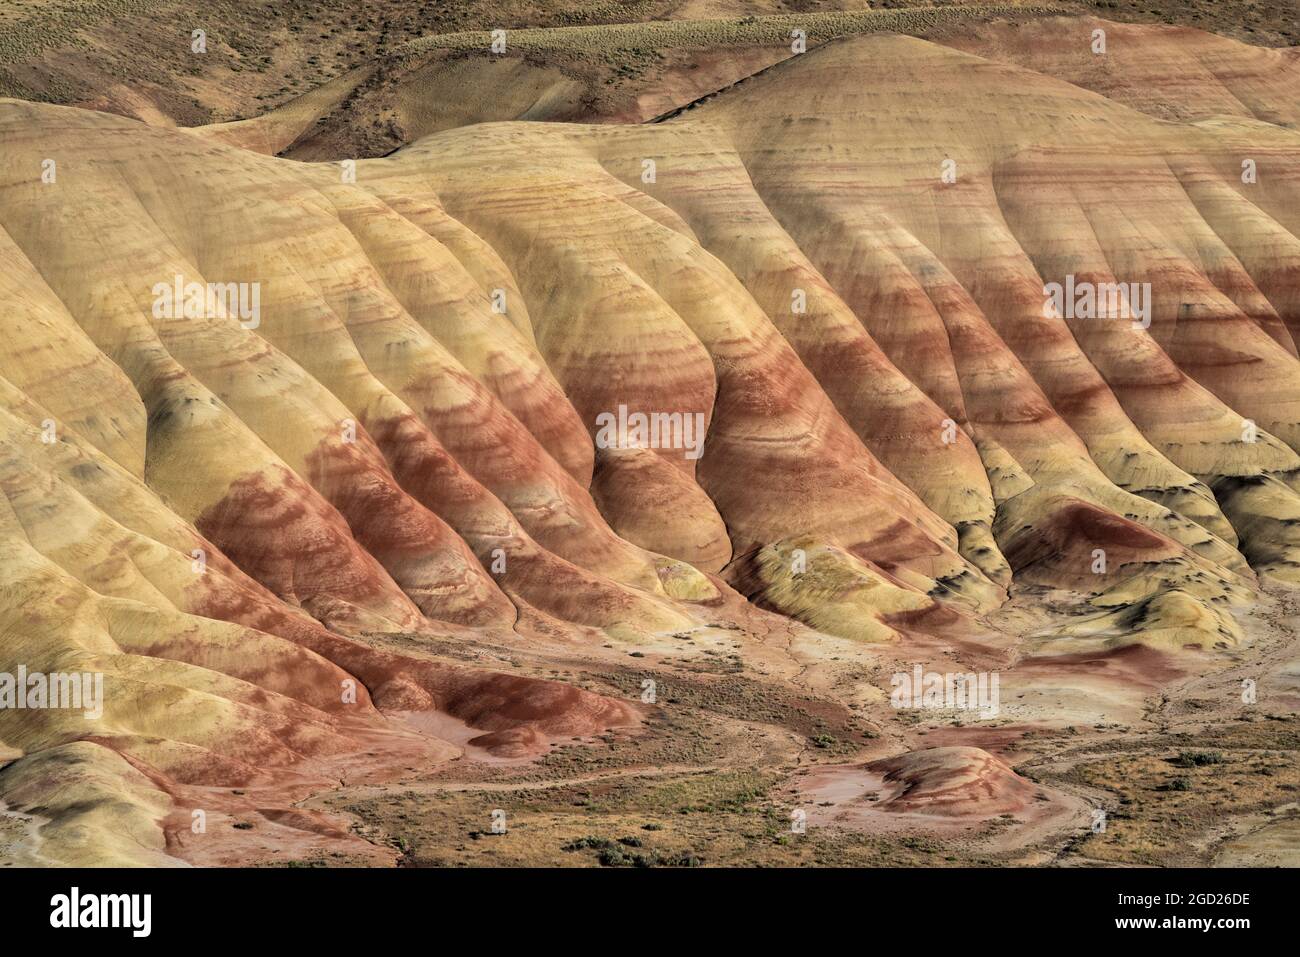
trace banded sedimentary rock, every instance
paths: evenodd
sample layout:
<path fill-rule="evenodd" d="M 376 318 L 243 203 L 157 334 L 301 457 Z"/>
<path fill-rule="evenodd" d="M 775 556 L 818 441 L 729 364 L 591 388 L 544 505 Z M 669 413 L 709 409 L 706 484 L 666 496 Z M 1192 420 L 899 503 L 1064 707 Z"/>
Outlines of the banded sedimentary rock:
<path fill-rule="evenodd" d="M 474 746 L 498 757 L 535 757 L 557 740 L 637 727 L 647 708 L 556 682 L 426 654 L 471 635 L 540 655 L 640 647 L 730 622 L 743 602 L 850 642 L 889 649 L 937 635 L 978 646 L 1007 595 L 1049 589 L 1073 595 L 1085 613 L 1029 643 L 1030 655 L 1149 645 L 1168 655 L 1227 647 L 1244 639 L 1229 609 L 1251 602 L 1259 577 L 1300 578 L 1300 158 L 1286 58 L 1222 41 L 1194 43 L 1202 70 L 1175 84 L 1159 64 L 1122 54 L 1104 83 L 1079 65 L 1091 21 L 1064 22 L 1060 42 L 1020 48 L 991 27 L 954 47 L 895 35 L 835 41 L 780 64 L 661 122 L 626 127 L 498 123 L 441 131 L 383 159 L 306 165 L 101 113 L 0 101 L 0 489 L 0 671 L 101 675 L 104 697 L 93 708 L 0 710 L 0 790 L 12 807 L 45 808 L 51 860 L 164 862 L 194 789 L 328 778 L 332 764 L 365 753 L 375 774 L 413 760 L 440 763 Z M 988 786 L 1019 809 L 1025 785 L 986 753 L 960 751 L 869 768 L 913 794 L 909 812 Z M 1160 30 L 1116 27 L 1110 43 L 1169 40 Z M 1205 89 L 1243 104 L 1235 111 L 1192 108 Z M 137 835 L 86 845 L 75 823 Z M 48 803 L 55 774 L 70 782 L 69 799 Z"/>

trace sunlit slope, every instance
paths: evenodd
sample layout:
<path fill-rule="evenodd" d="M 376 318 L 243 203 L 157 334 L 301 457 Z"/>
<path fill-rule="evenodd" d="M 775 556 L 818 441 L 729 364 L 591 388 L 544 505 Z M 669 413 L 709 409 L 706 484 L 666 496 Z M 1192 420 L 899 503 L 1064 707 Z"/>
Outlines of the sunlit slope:
<path fill-rule="evenodd" d="M 1257 47 L 1203 30 L 1163 25 L 1120 23 L 1101 19 L 1051 17 L 1015 24 L 1006 22 L 984 23 L 944 38 L 943 43 L 990 59 L 1004 61 L 1062 79 L 1161 119 L 1194 120 L 1217 116 L 1244 118 L 1295 129 L 1300 119 L 1300 49 Z"/>
<path fill-rule="evenodd" d="M 1240 511 L 1242 477 L 1277 485 L 1266 511 L 1289 509 L 1296 464 L 1296 355 L 1286 320 L 1295 292 L 1257 252 L 1265 225 L 1271 248 L 1286 250 L 1297 221 L 1295 143 L 1284 133 L 1248 138 L 1247 131 L 1160 123 L 1080 89 L 909 38 L 847 40 L 792 62 L 684 115 L 672 125 L 708 124 L 728 137 L 767 208 L 851 307 L 885 352 L 955 418 L 965 418 L 978 444 L 1008 453 L 1032 482 L 1073 493 L 1154 528 L 1221 564 L 1234 562 L 1224 547 L 1256 524 Z M 1149 321 L 1046 317 L 1043 285 L 1069 276 L 1080 282 L 1150 284 Z M 1269 185 L 1242 183 L 1239 158 L 1246 150 L 1278 158 Z M 901 261 L 884 282 L 864 277 L 860 262 Z M 833 78 L 849 68 L 865 82 L 838 85 Z"/>

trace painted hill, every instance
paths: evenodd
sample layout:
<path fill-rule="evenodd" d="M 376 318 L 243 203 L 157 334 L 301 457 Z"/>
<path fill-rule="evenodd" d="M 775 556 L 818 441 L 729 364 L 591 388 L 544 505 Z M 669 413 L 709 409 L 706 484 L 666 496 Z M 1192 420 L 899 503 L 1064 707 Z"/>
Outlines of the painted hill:
<path fill-rule="evenodd" d="M 147 126 L 121 116 L 16 100 L 0 101 L 0 323 L 0 575 L 0 673 L 102 673 L 103 710 L 0 709 L 0 793 L 10 807 L 44 818 L 41 855 L 53 862 L 170 862 L 200 789 L 269 788 L 268 806 L 286 806 L 349 766 L 358 777 L 478 751 L 496 761 L 538 757 L 560 740 L 635 733 L 652 707 L 490 662 L 458 662 L 437 651 L 479 635 L 542 660 L 672 649 L 674 641 L 747 622 L 905 656 L 940 639 L 994 656 L 1008 645 L 993 616 L 1011 594 L 1068 593 L 1084 616 L 1036 639 L 1030 655 L 1147 645 L 1176 671 L 1244 640 L 1236 618 L 1264 580 L 1300 582 L 1300 135 L 1287 125 L 1295 80 L 1241 44 L 1206 42 L 1218 65 L 1157 89 L 1140 71 L 1097 92 L 1069 81 L 1074 55 L 980 55 L 912 37 L 885 35 L 831 41 L 659 122 L 633 126 L 490 123 L 440 131 L 384 159 L 310 164 L 267 156 L 206 133 Z M 1223 94 L 1231 56 L 1254 105 L 1247 116 L 1198 113 L 1203 88 Z"/>

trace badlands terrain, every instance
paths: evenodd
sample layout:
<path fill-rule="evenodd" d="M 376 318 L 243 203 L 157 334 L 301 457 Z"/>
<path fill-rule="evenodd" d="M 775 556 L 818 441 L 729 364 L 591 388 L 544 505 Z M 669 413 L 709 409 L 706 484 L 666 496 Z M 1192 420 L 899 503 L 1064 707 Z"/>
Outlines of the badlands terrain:
<path fill-rule="evenodd" d="M 1147 4 L 1000 6 L 688 2 L 560 5 L 386 3 L 358 21 L 354 3 L 215 4 L 198 51 L 186 5 L 128 0 L 56 4 L 30 0 L 0 14 L 0 863 L 28 865 L 1297 865 L 1300 855 L 1300 41 L 1285 4 L 1185 6 L 1176 19 Z M 17 675 L 103 676 L 96 707 L 61 707 L 14 692 Z M 947 695 L 906 694 L 937 674 Z"/>

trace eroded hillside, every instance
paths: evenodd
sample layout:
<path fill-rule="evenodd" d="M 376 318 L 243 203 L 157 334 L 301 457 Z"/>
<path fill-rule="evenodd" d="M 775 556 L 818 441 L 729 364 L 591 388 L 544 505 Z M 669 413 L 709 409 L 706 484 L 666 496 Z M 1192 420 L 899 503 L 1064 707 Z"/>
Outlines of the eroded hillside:
<path fill-rule="evenodd" d="M 106 113 L 14 100 L 0 101 L 0 429 L 1 672 L 103 674 L 102 713 L 42 707 L 0 711 L 0 790 L 22 854 L 51 863 L 281 862 L 332 853 L 350 861 L 438 863 L 458 839 L 436 832 L 418 852 L 398 841 L 384 790 L 397 779 L 427 802 L 542 779 L 571 790 L 602 776 L 737 774 L 771 820 L 806 803 L 809 829 L 975 840 L 973 854 L 1051 860 L 1114 801 L 1083 771 L 1045 782 L 1012 762 L 1059 760 L 1059 735 L 1191 734 L 1165 704 L 1194 688 L 1235 721 L 1248 680 L 1264 709 L 1286 716 L 1297 703 L 1297 651 L 1285 624 L 1300 569 L 1300 137 L 1293 126 L 1300 60 L 1184 31 L 1058 19 L 990 27 L 953 46 L 895 34 L 843 38 L 791 58 L 655 123 L 586 125 L 498 122 L 439 131 L 383 159 L 312 163 L 272 157 L 219 131 L 160 128 Z M 899 714 L 890 679 L 914 668 L 999 676 L 1002 702 L 994 715 Z M 1104 82 L 1080 66 L 1097 27 L 1110 31 Z M 1201 56 L 1186 83 L 1160 82 L 1159 62 Z"/>

